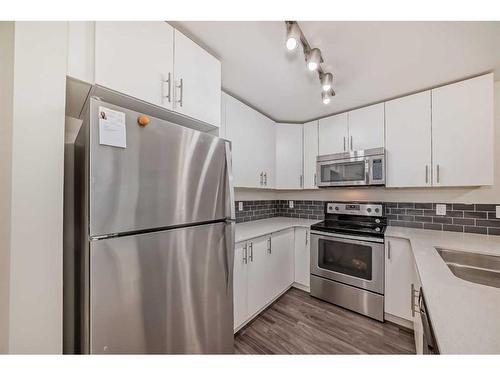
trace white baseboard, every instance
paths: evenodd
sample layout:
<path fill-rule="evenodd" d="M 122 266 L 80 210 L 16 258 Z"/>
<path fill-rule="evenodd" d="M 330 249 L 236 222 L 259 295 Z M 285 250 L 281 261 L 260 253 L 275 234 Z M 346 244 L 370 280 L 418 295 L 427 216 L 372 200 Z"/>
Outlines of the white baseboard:
<path fill-rule="evenodd" d="M 292 285 L 292 287 L 302 290 L 306 292 L 310 293 L 310 287 L 296 282 L 295 281 Z"/>
<path fill-rule="evenodd" d="M 409 329 L 413 330 L 413 322 L 408 320 L 388 313 L 384 313 L 384 319 L 388 321 L 396 324 Z"/>

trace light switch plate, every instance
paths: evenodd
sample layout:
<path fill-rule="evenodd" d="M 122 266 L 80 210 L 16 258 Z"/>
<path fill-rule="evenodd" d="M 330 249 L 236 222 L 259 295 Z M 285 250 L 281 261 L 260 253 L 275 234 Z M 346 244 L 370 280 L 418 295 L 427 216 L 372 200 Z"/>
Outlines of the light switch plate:
<path fill-rule="evenodd" d="M 496 206 L 496 218 L 500 218 L 500 206 Z"/>
<path fill-rule="evenodd" d="M 446 204 L 436 204 L 436 215 L 446 215 Z"/>
<path fill-rule="evenodd" d="M 289 208 L 294 208 L 294 202 L 295 201 L 291 200 L 289 202 Z"/>
<path fill-rule="evenodd" d="M 243 202 L 241 201 L 239 202 L 238 203 L 238 211 L 243 211 Z"/>

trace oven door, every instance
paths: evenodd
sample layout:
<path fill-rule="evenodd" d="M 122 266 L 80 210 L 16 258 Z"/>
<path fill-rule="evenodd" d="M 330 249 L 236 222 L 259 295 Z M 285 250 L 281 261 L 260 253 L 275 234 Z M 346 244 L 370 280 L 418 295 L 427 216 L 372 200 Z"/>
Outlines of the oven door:
<path fill-rule="evenodd" d="M 357 157 L 348 159 L 317 161 L 317 175 L 319 176 L 318 187 L 341 186 L 366 185 L 370 182 L 369 181 L 370 166 L 367 157 Z"/>
<path fill-rule="evenodd" d="M 383 239 L 377 238 L 360 239 L 359 237 L 339 234 L 328 234 L 321 232 L 315 231 L 311 233 L 311 274 L 381 294 L 384 294 L 384 248 Z"/>

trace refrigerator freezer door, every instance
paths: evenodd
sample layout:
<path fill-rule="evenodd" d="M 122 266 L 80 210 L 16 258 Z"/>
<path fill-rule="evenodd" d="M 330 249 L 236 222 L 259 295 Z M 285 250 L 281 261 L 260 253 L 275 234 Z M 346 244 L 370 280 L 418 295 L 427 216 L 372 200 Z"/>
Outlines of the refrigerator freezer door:
<path fill-rule="evenodd" d="M 225 218 L 230 216 L 227 203 L 230 198 L 230 190 L 228 180 L 228 163 L 226 157 L 226 141 L 211 135 L 151 117 L 148 125 L 142 127 L 138 123 L 138 119 L 142 114 L 100 101 L 92 98 L 90 108 L 90 182 L 90 236 L 97 236 L 211 221 Z M 108 108 L 125 114 L 126 124 L 126 148 L 115 147 L 99 144 L 99 125 L 100 107 Z"/>
<path fill-rule="evenodd" d="M 220 223 L 95 241 L 91 242 L 90 323 L 90 353 L 161 353 L 178 354 L 201 353 L 233 353 L 233 317 L 232 290 L 233 248 L 231 233 L 234 223 Z"/>

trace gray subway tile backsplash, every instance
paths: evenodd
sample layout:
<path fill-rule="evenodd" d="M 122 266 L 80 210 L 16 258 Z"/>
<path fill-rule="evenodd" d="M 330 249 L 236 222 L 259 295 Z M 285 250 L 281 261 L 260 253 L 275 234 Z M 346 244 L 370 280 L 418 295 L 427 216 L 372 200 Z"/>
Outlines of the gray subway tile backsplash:
<path fill-rule="evenodd" d="M 460 203 L 446 204 L 447 208 L 446 215 L 436 215 L 435 209 L 436 203 L 388 202 L 384 202 L 389 225 L 416 228 L 496 235 L 500 235 L 500 219 L 496 219 L 496 204 L 464 204 Z M 289 208 L 289 200 L 259 200 L 255 201 L 243 201 L 243 211 L 238 211 L 238 200 L 236 203 L 236 222 L 244 222 L 280 216 L 323 220 L 324 214 L 325 201 L 294 200 L 294 208 Z"/>

